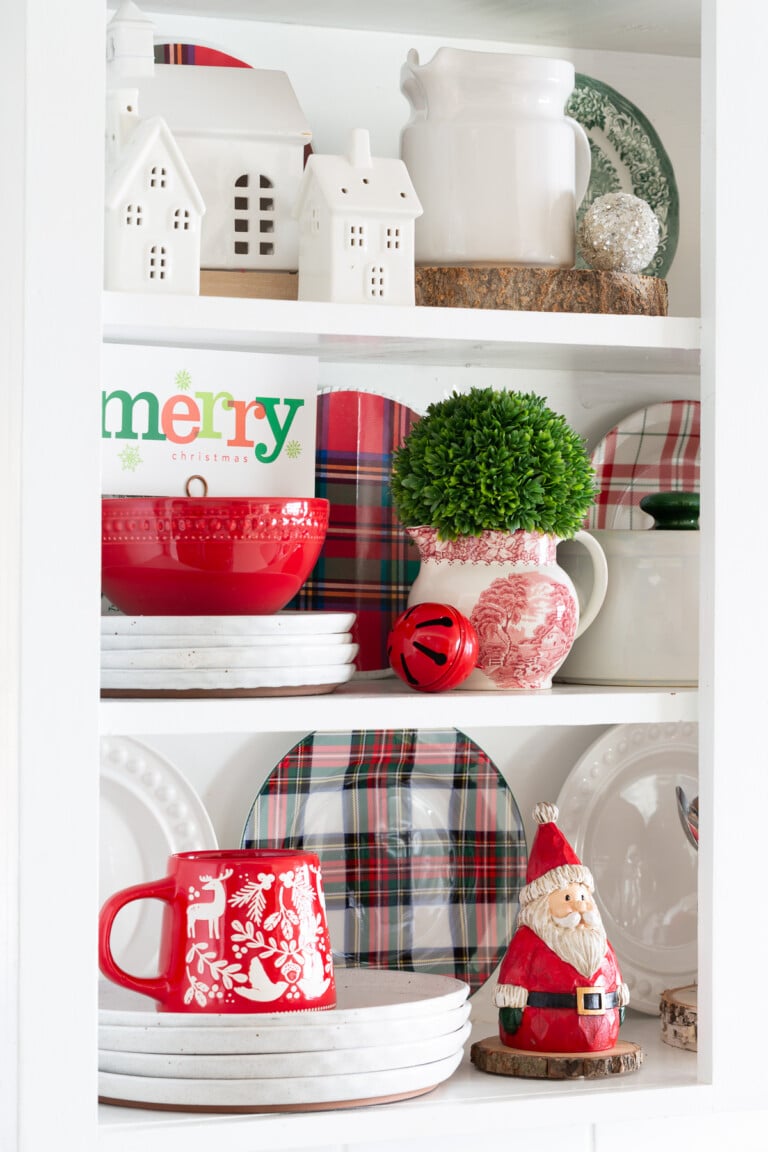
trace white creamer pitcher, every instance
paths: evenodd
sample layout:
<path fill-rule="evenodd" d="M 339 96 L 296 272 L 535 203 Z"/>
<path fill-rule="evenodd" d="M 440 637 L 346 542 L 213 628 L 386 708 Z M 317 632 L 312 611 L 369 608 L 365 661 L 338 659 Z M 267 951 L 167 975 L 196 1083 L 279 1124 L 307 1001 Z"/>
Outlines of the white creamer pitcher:
<path fill-rule="evenodd" d="M 401 89 L 411 105 L 411 116 L 401 133 L 401 154 L 424 210 L 416 224 L 415 255 L 418 264 L 518 264 L 572 267 L 575 261 L 576 212 L 589 184 L 591 161 L 589 141 L 582 127 L 563 112 L 575 83 L 574 66 L 568 61 L 525 55 L 480 52 L 441 47 L 428 64 L 420 64 L 417 50 L 411 50 L 401 70 Z"/>

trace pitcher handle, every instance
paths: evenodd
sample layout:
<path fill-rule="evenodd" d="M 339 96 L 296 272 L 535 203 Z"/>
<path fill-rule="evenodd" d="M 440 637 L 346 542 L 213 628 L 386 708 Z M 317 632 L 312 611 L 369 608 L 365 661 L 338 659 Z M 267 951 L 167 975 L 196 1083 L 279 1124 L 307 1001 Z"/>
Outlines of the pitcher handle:
<path fill-rule="evenodd" d="M 580 616 L 575 638 L 579 637 L 593 622 L 601 608 L 607 592 L 608 580 L 608 567 L 605 553 L 596 538 L 587 531 L 580 530 L 575 533 L 573 539 L 584 546 L 591 559 L 593 571 L 593 581 L 590 593 L 584 608 L 580 612 Z"/>
<path fill-rule="evenodd" d="M 586 193 L 590 182 L 592 161 L 589 139 L 583 127 L 573 117 L 566 117 L 567 122 L 573 127 L 575 139 L 575 179 L 574 183 L 575 203 L 578 209 Z"/>

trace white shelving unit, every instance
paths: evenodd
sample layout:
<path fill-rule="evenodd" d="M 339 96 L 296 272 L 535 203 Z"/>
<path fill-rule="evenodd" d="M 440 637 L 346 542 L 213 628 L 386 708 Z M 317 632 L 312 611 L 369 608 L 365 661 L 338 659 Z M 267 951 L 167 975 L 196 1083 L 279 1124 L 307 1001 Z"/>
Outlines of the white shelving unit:
<path fill-rule="evenodd" d="M 363 308 L 222 299 L 147 300 L 101 292 L 103 5 L 96 0 L 61 7 L 46 0 L 17 0 L 6 16 L 6 65 L 0 83 L 0 122 L 10 164 L 0 179 L 0 238 L 5 261 L 0 290 L 0 361 L 5 407 L 0 473 L 8 514 L 0 540 L 0 643 L 2 647 L 0 826 L 4 958 L 0 988 L 0 1147 L 6 1152 L 47 1152 L 65 1143 L 81 1152 L 188 1152 L 311 1149 L 327 1152 L 445 1152 L 478 1147 L 494 1152 L 523 1142 L 528 1152 L 610 1152 L 730 1144 L 745 1152 L 764 1148 L 765 1107 L 760 1056 L 760 970 L 768 948 L 768 926 L 755 890 L 762 866 L 760 814 L 768 808 L 763 758 L 761 660 L 767 640 L 757 560 L 768 392 L 762 383 L 764 317 L 758 268 L 766 264 L 768 241 L 760 219 L 765 160 L 750 127 L 768 22 L 761 0 L 702 0 L 702 322 L 686 313 L 662 319 Z M 224 737 L 253 740 L 318 728 L 448 726 L 487 733 L 499 746 L 538 734 L 581 748 L 609 724 L 699 724 L 702 825 L 699 930 L 700 1028 L 698 1057 L 660 1044 L 656 1018 L 631 1013 L 624 1031 L 647 1050 L 644 1069 L 622 1080 L 572 1083 L 517 1081 L 480 1074 L 466 1061 L 449 1081 L 419 1101 L 341 1112 L 222 1117 L 97 1107 L 95 930 L 99 847 L 99 734 L 214 744 Z M 319 357 L 322 380 L 386 381 L 423 395 L 482 374 L 546 389 L 592 437 L 613 413 L 657 399 L 699 395 L 703 413 L 701 673 L 699 691 L 557 688 L 548 693 L 416 695 L 386 680 L 350 685 L 328 696 L 265 700 L 99 701 L 99 349 L 102 340 L 300 353 Z M 301 1 L 156 2 L 160 27 L 227 49 L 224 19 L 232 16 L 230 51 L 270 42 L 278 54 L 304 35 L 307 78 L 327 66 L 325 50 L 338 42 L 355 84 L 367 75 L 365 62 L 398 33 L 432 37 L 471 36 L 479 47 L 516 43 L 607 51 L 628 78 L 664 66 L 664 52 L 677 51 L 686 77 L 699 43 L 699 3 L 603 0 L 578 15 L 568 0 L 533 6 L 520 0 L 424 0 L 420 5 L 327 0 L 321 17 Z M 478 1003 L 475 1036 L 495 1031 L 494 1015 Z M 340 88 L 329 104 L 340 114 L 350 90 Z M 330 27 L 305 32 L 294 26 L 315 18 Z M 370 100 L 384 99 L 372 82 Z"/>

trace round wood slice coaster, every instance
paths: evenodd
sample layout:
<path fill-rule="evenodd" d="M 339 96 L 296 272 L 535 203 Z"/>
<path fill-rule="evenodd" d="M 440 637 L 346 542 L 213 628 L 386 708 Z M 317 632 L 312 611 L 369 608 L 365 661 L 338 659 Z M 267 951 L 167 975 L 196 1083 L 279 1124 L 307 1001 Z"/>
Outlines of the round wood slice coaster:
<path fill-rule="evenodd" d="M 690 985 L 663 991 L 660 998 L 661 1030 L 662 1040 L 669 1045 L 691 1051 L 697 1051 L 697 985 Z"/>
<path fill-rule="evenodd" d="M 425 306 L 534 311 L 666 316 L 668 308 L 668 289 L 666 281 L 657 277 L 628 273 L 530 266 L 479 265 L 475 266 L 434 266 L 422 265 L 415 268 L 415 303 Z"/>
<path fill-rule="evenodd" d="M 619 1041 L 615 1047 L 604 1051 L 569 1053 L 533 1052 L 511 1048 L 503 1044 L 497 1036 L 491 1036 L 472 1044 L 470 1054 L 472 1062 L 481 1070 L 493 1074 L 527 1078 L 560 1080 L 567 1079 L 596 1079 L 636 1071 L 643 1064 L 644 1052 L 637 1044 Z"/>

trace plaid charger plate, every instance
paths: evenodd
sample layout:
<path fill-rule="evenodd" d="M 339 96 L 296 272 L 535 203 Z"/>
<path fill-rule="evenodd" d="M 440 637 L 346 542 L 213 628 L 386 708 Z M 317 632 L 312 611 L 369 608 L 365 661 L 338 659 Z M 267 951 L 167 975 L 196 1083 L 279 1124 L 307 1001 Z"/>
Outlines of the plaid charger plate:
<path fill-rule="evenodd" d="M 591 458 L 600 492 L 596 502 L 589 511 L 585 527 L 601 529 L 645 529 L 652 525 L 653 519 L 639 507 L 639 500 L 646 495 L 670 491 L 700 491 L 700 402 L 677 400 L 653 405 L 626 416 L 607 434 L 594 451 Z"/>
<path fill-rule="evenodd" d="M 316 430 L 316 496 L 330 500 L 329 525 L 323 548 L 314 569 L 289 607 L 297 610 L 354 612 L 353 639 L 360 645 L 356 661 L 357 672 L 371 676 L 390 675 L 386 641 L 393 623 L 407 605 L 407 596 L 419 570 L 419 555 L 399 521 L 392 504 L 389 484 L 393 453 L 418 417 L 412 409 L 387 397 L 362 391 L 338 390 L 318 395 Z"/>
<path fill-rule="evenodd" d="M 334 961 L 339 968 L 365 966 L 442 974 L 465 980 L 474 992 L 492 975 L 512 936 L 527 865 L 527 849 L 523 824 L 514 796 L 495 765 L 475 743 L 457 730 L 371 730 L 312 734 L 301 741 L 279 762 L 256 797 L 243 833 L 242 847 L 293 847 L 315 852 L 320 859 Z"/>

